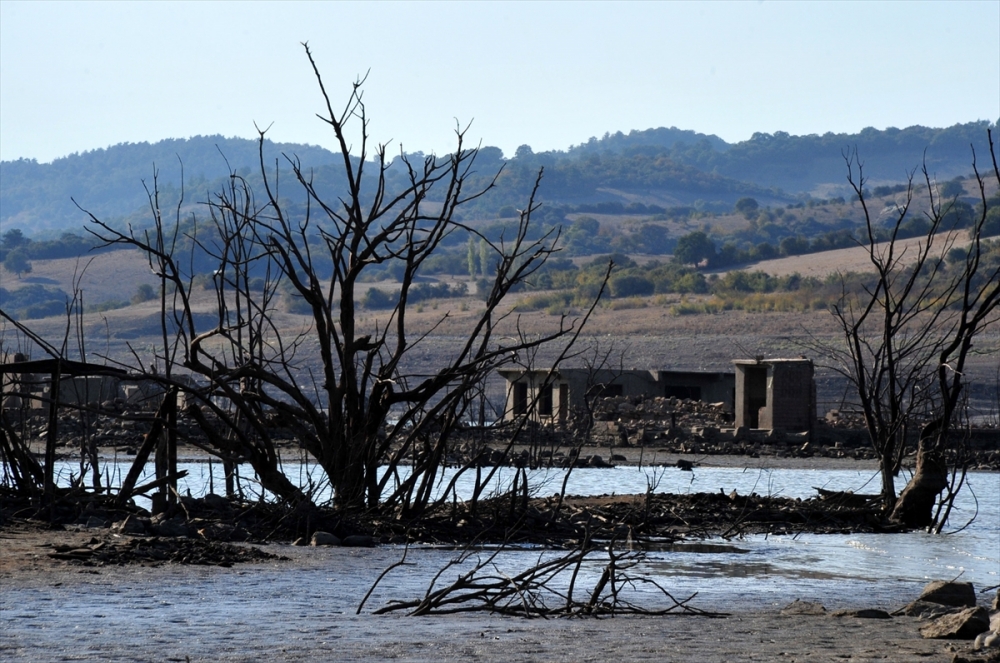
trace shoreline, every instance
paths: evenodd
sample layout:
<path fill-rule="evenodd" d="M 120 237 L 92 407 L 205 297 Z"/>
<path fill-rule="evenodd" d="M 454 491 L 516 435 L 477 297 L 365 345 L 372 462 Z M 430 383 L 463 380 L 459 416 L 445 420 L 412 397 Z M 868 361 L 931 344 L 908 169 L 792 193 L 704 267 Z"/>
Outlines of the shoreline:
<path fill-rule="evenodd" d="M 404 660 L 443 663 L 466 661 L 606 661 L 609 655 L 630 661 L 712 662 L 877 660 L 886 663 L 908 663 L 916 660 L 949 661 L 956 655 L 979 661 L 970 641 L 923 640 L 917 618 L 870 619 L 832 614 L 839 608 L 894 610 L 917 597 L 920 587 L 905 587 L 892 606 L 857 592 L 849 604 L 827 605 L 823 615 L 782 615 L 781 610 L 795 600 L 818 601 L 817 597 L 789 595 L 781 598 L 733 599 L 725 617 L 684 615 L 533 619 L 474 614 L 418 616 L 385 615 L 354 614 L 364 586 L 392 559 L 398 559 L 399 550 L 306 548 L 272 544 L 263 548 L 291 557 L 288 561 L 253 563 L 227 569 L 173 565 L 86 568 L 62 562 L 57 569 L 12 575 L 0 571 L 0 611 L 7 625 L 0 632 L 0 655 L 4 660 L 34 662 L 62 659 L 83 660 L 298 661 L 322 659 L 350 661 Z M 398 589 L 391 583 L 383 583 L 379 602 Z M 403 570 L 399 577 L 405 582 L 413 573 Z"/>

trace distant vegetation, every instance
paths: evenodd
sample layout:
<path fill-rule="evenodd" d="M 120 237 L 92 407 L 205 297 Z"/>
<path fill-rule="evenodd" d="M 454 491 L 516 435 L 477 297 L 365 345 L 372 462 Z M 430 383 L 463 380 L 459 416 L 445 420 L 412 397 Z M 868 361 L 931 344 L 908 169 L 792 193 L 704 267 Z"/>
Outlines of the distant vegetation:
<path fill-rule="evenodd" d="M 973 122 L 946 128 L 866 129 L 858 134 L 791 136 L 782 132 L 755 135 L 749 140 L 730 145 L 717 137 L 671 128 L 608 134 L 564 151 L 536 153 L 526 144 L 507 157 L 496 147 L 482 147 L 475 169 L 479 179 L 491 178 L 503 167 L 497 188 L 465 209 L 466 218 L 484 220 L 507 216 L 508 208 L 523 200 L 539 167 L 547 169 L 540 199 L 549 207 L 561 209 L 563 213 L 662 214 L 677 216 L 673 209 L 715 213 L 730 209 L 740 198 L 754 198 L 764 207 L 810 200 L 820 190 L 843 190 L 845 150 L 857 149 L 874 184 L 891 187 L 925 159 L 932 174 L 942 181 L 969 172 L 970 144 L 983 154 L 986 122 Z M 157 172 L 162 203 L 176 204 L 183 186 L 185 200 L 191 211 L 226 183 L 230 167 L 253 184 L 260 184 L 257 141 L 217 136 L 120 145 L 67 156 L 44 165 L 28 159 L 0 162 L 0 228 L 18 228 L 35 237 L 57 238 L 65 232 L 78 233 L 87 219 L 72 200 L 106 221 L 148 223 L 148 199 L 143 183 L 151 190 Z M 264 160 L 271 171 L 280 166 L 283 181 L 289 182 L 286 157 L 297 159 L 312 172 L 318 190 L 325 196 L 337 195 L 336 184 L 342 181 L 343 163 L 339 155 L 317 146 L 265 142 Z M 390 191 L 405 185 L 406 170 L 398 158 L 387 171 Z M 424 154 L 408 155 L 419 164 Z"/>
<path fill-rule="evenodd" d="M 905 199 L 906 177 L 925 157 L 939 195 L 951 203 L 945 227 L 966 227 L 981 206 L 976 190 L 965 179 L 972 144 L 984 154 L 985 121 L 942 129 L 865 130 L 856 135 L 799 136 L 755 134 L 750 140 L 731 145 L 716 137 L 672 128 L 609 134 L 561 152 L 536 153 L 525 144 L 509 159 L 496 147 L 481 147 L 470 182 L 480 187 L 499 172 L 496 188 L 463 208 L 464 221 L 474 232 L 454 231 L 421 266 L 421 277 L 449 276 L 487 284 L 492 274 L 485 243 L 508 240 L 517 224 L 517 204 L 526 199 L 538 169 L 544 167 L 540 209 L 533 214 L 532 238 L 557 229 L 562 252 L 521 288 L 532 292 L 519 303 L 520 308 L 561 312 L 592 297 L 605 259 L 572 262 L 570 258 L 614 255 L 617 266 L 605 297 L 623 307 L 637 298 L 676 295 L 703 297 L 671 306 L 678 315 L 700 308 L 741 306 L 815 308 L 830 300 L 829 284 L 797 276 L 780 279 L 740 270 L 718 279 L 702 270 L 737 267 L 763 260 L 856 246 L 864 216 L 851 195 L 816 196 L 817 187 L 834 192 L 845 189 L 844 150 L 857 148 L 870 181 L 867 191 L 868 206 L 889 210 Z M 152 191 L 154 171 L 162 208 L 175 208 L 182 203 L 178 255 L 185 255 L 191 275 L 207 282 L 213 259 L 194 239 L 209 220 L 203 213 L 206 197 L 230 184 L 229 166 L 255 190 L 262 190 L 256 141 L 213 136 L 146 144 L 125 144 L 59 159 L 48 165 L 25 160 L 0 163 L 0 264 L 19 279 L 32 273 L 33 261 L 81 256 L 100 250 L 82 228 L 88 219 L 69 198 L 113 225 L 142 227 L 150 223 L 146 186 Z M 319 194 L 331 200 L 338 194 L 333 183 L 344 181 L 340 156 L 316 146 L 265 143 L 265 162 L 280 165 L 281 182 L 289 182 L 286 156 L 306 164 Z M 67 294 L 56 288 L 23 282 L 0 291 L 0 304 L 21 319 L 64 312 Z M 411 291 L 411 300 L 463 296 L 463 288 L 424 282 Z M 406 187 L 407 168 L 399 157 L 385 171 L 389 192 Z M 367 282 L 399 280 L 400 266 L 390 261 L 366 271 Z M 363 303 L 372 310 L 393 305 L 390 291 L 372 287 Z M 1000 198 L 993 194 L 984 235 L 1000 235 Z M 912 214 L 900 237 L 923 235 L 927 226 L 921 214 Z M 285 212 L 305 216 L 306 202 L 299 189 L 298 200 L 285 200 Z M 135 292 L 102 308 L 141 303 L 149 293 Z M 659 256 L 640 268 L 630 256 Z M 417 152 L 406 157 L 418 165 L 426 156 Z M 325 221 L 313 208 L 313 228 Z M 320 274 L 333 267 L 316 262 Z"/>
<path fill-rule="evenodd" d="M 610 259 L 616 263 L 605 297 L 605 305 L 614 308 L 632 308 L 663 305 L 674 315 L 716 313 L 726 310 L 743 310 L 755 312 L 824 310 L 841 296 L 845 288 L 850 291 L 873 286 L 874 276 L 867 274 L 831 274 L 825 278 L 807 277 L 795 273 L 784 276 L 773 276 L 760 271 L 733 270 L 723 274 L 705 274 L 694 267 L 673 262 L 653 262 L 640 266 L 625 255 L 601 256 L 579 268 L 566 264 L 557 272 L 544 276 L 537 285 L 541 292 L 523 297 L 516 307 L 521 311 L 542 310 L 554 315 L 560 315 L 580 306 L 595 294 L 600 272 Z M 984 242 L 982 266 L 986 273 L 1000 265 L 1000 239 Z M 964 261 L 964 251 L 956 249 L 941 268 L 942 275 L 953 268 L 953 261 Z M 679 300 L 665 295 L 682 295 Z"/>
<path fill-rule="evenodd" d="M 838 198 L 764 207 L 751 197 L 740 197 L 726 213 L 703 212 L 690 207 L 665 208 L 639 203 L 584 203 L 577 206 L 546 206 L 538 214 L 530 234 L 535 238 L 559 226 L 562 251 L 520 288 L 530 293 L 518 305 L 523 310 L 544 310 L 558 314 L 590 300 L 596 293 L 610 250 L 617 266 L 605 296 L 612 306 L 638 305 L 635 298 L 665 295 L 714 295 L 714 299 L 669 304 L 674 314 L 747 307 L 762 310 L 806 310 L 824 307 L 835 295 L 830 283 L 798 276 L 774 278 L 760 272 L 736 270 L 719 279 L 704 270 L 732 268 L 759 261 L 856 246 L 860 228 L 860 205 Z M 458 230 L 445 239 L 439 250 L 422 264 L 420 274 L 424 278 L 447 277 L 470 280 L 484 291 L 493 274 L 485 241 L 496 242 L 510 236 L 517 219 L 512 217 L 470 223 L 480 235 Z M 97 250 L 90 235 L 65 233 L 58 239 L 33 240 L 14 228 L 0 236 L 0 261 L 9 273 L 30 275 L 32 261 L 71 257 Z M 67 295 L 63 290 L 33 284 L 0 291 L 0 304 L 20 318 L 42 317 L 64 312 Z M 213 261 L 206 248 L 192 241 L 207 220 L 184 219 L 180 230 L 178 251 L 194 277 L 209 285 Z M 951 195 L 945 228 L 965 228 L 982 209 L 960 178 L 939 183 L 939 195 Z M 465 296 L 465 287 L 429 282 L 415 285 L 409 297 L 415 301 Z M 890 208 L 903 198 L 904 186 L 883 186 L 872 188 L 869 206 Z M 399 281 L 402 265 L 390 260 L 367 271 L 365 281 Z M 395 300 L 389 291 L 372 286 L 361 303 L 368 309 L 392 308 Z M 1000 193 L 990 198 L 985 236 L 1000 235 Z M 921 214 L 915 215 L 901 228 L 900 239 L 925 233 Z M 100 303 L 103 310 L 147 301 L 150 294 L 137 291 L 124 300 Z M 663 256 L 640 267 L 630 255 Z M 285 310 L 299 312 L 298 302 L 285 296 Z M 316 259 L 317 272 L 328 273 L 333 266 Z M 569 258 L 588 255 L 592 259 L 580 265 Z"/>

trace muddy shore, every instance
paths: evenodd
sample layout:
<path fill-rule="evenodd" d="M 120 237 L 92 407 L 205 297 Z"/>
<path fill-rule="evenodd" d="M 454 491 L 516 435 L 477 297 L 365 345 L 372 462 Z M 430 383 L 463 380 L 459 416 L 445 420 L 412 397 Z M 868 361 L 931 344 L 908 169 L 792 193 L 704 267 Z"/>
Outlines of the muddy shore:
<path fill-rule="evenodd" d="M 53 550 L 86 546 L 97 538 L 115 543 L 131 537 L 74 525 L 55 530 L 38 523 L 7 523 L 0 528 L 0 660 L 37 662 L 58 660 L 147 661 L 341 660 L 346 661 L 604 661 L 613 656 L 624 661 L 879 661 L 891 663 L 918 661 L 988 660 L 967 641 L 927 640 L 920 636 L 918 618 L 872 619 L 833 615 L 837 611 L 871 609 L 894 611 L 919 596 L 921 584 L 903 582 L 893 594 L 873 596 L 862 582 L 835 600 L 823 596 L 727 597 L 718 580 L 699 608 L 727 614 L 723 617 L 686 616 L 531 619 L 477 615 L 410 617 L 354 613 L 362 596 L 381 570 L 400 558 L 401 547 L 347 548 L 296 547 L 284 543 L 252 546 L 273 558 L 253 559 L 228 566 L 196 566 L 168 561 L 91 565 L 50 555 Z M 762 458 L 657 454 L 655 463 L 671 465 L 680 457 L 698 464 L 731 467 L 868 468 L 869 460 L 818 458 Z M 375 605 L 401 593 L 412 595 L 426 585 L 426 571 L 404 569 L 373 596 Z M 780 610 L 797 599 L 825 604 L 826 614 L 786 616 Z M 624 463 L 638 463 L 639 449 L 623 449 Z M 652 462 L 646 449 L 643 462 Z"/>
<path fill-rule="evenodd" d="M 175 564 L 87 567 L 47 557 L 39 546 L 56 541 L 86 541 L 89 531 L 0 531 L 0 622 L 0 660 L 13 661 L 93 660 L 114 661 L 165 660 L 171 661 L 316 660 L 369 661 L 602 661 L 612 657 L 628 661 L 879 661 L 893 663 L 953 660 L 956 655 L 982 661 L 967 641 L 924 640 L 916 618 L 867 619 L 834 615 L 834 609 L 873 608 L 892 610 L 913 599 L 920 587 L 906 588 L 897 601 L 870 598 L 859 592 L 855 605 L 829 606 L 827 614 L 786 616 L 777 604 L 731 604 L 725 617 L 677 616 L 588 619 L 531 619 L 469 615 L 417 617 L 354 615 L 359 596 L 348 590 L 361 584 L 352 579 L 369 579 L 399 555 L 399 550 L 304 548 L 282 545 L 263 546 L 266 551 L 289 558 L 221 568 L 192 567 Z M 315 581 L 295 584 L 296 575 Z"/>

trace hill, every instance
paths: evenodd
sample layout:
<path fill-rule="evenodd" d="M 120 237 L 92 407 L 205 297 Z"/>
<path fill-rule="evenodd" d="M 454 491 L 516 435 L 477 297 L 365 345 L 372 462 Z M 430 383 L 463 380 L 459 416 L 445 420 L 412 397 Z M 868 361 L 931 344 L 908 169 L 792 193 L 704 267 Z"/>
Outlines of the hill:
<path fill-rule="evenodd" d="M 188 200 L 203 201 L 229 173 L 229 167 L 246 174 L 259 171 L 258 143 L 253 140 L 215 136 L 199 136 L 187 139 L 170 139 L 152 143 L 126 143 L 67 156 L 46 164 L 27 159 L 0 162 L 0 226 L 4 230 L 19 228 L 29 235 L 57 235 L 66 231 L 77 232 L 87 218 L 74 204 L 73 200 L 102 219 L 121 219 L 149 209 L 145 185 L 152 189 L 154 178 L 167 196 L 178 192 L 183 182 Z M 307 168 L 335 162 L 339 155 L 311 145 L 271 143 L 265 143 L 265 162 L 272 163 L 284 153 L 297 155 Z"/>
<path fill-rule="evenodd" d="M 904 181 L 907 174 L 925 162 L 931 174 L 941 180 L 969 174 L 973 148 L 980 157 L 988 154 L 987 129 L 997 127 L 995 123 L 980 121 L 954 125 L 947 128 L 909 127 L 904 129 L 890 128 L 882 131 L 867 127 L 857 134 L 836 134 L 829 132 L 822 135 L 793 136 L 784 132 L 756 133 L 748 140 L 729 145 L 717 137 L 676 130 L 653 129 L 606 136 L 570 150 L 571 154 L 617 153 L 621 154 L 656 153 L 688 166 L 769 189 L 781 189 L 790 193 L 807 193 L 819 197 L 846 195 L 844 154 L 856 149 L 873 185 Z"/>
<path fill-rule="evenodd" d="M 715 136 L 672 128 L 609 134 L 563 151 L 535 153 L 526 145 L 507 159 L 497 147 L 483 147 L 477 169 L 483 185 L 503 166 L 496 188 L 464 211 L 471 218 L 494 219 L 524 204 L 538 168 L 547 169 L 540 198 L 549 205 L 562 207 L 561 217 L 576 212 L 659 214 L 674 208 L 716 212 L 729 210 L 738 199 L 751 196 L 763 205 L 786 204 L 814 197 L 846 196 L 844 151 L 856 148 L 874 185 L 890 185 L 901 181 L 924 160 L 937 179 L 948 179 L 970 172 L 971 146 L 984 155 L 988 122 L 972 122 L 947 128 L 866 129 L 859 133 L 792 136 L 784 133 L 756 134 L 749 140 L 730 144 Z M 163 201 L 175 202 L 183 184 L 186 199 L 193 207 L 224 185 L 231 169 L 259 186 L 259 158 L 257 141 L 217 136 L 201 136 L 153 143 L 122 144 L 68 156 L 43 165 L 30 160 L 0 162 L 0 232 L 16 228 L 33 237 L 57 237 L 67 231 L 76 233 L 87 219 L 72 200 L 106 221 L 142 223 L 148 216 L 146 187 L 152 188 L 155 172 Z M 264 144 L 264 163 L 288 165 L 282 155 L 295 156 L 328 195 L 336 195 L 342 157 L 319 146 L 269 143 Z M 389 169 L 390 185 L 404 186 L 405 170 L 398 161 Z"/>

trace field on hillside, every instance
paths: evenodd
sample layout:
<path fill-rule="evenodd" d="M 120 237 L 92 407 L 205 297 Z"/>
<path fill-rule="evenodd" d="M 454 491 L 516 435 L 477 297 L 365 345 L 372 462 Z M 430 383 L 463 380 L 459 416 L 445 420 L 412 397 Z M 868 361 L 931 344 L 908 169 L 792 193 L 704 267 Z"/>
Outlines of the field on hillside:
<path fill-rule="evenodd" d="M 85 305 L 113 301 L 128 301 L 141 284 L 157 285 L 158 281 L 148 263 L 138 251 L 120 250 L 73 258 L 32 261 L 32 271 L 20 277 L 0 267 L 0 278 L 5 289 L 13 291 L 30 285 L 39 285 L 59 288 L 70 295 L 78 288 L 83 292 Z"/>
<path fill-rule="evenodd" d="M 805 347 L 816 340 L 833 345 L 840 343 L 833 317 L 826 311 L 752 313 L 727 309 L 713 314 L 676 315 L 673 308 L 682 296 L 639 297 L 628 306 L 603 304 L 597 308 L 567 366 L 584 366 L 596 356 L 608 356 L 613 367 L 712 371 L 731 370 L 732 360 L 762 355 L 769 358 L 805 355 L 817 361 L 820 409 L 838 408 L 847 392 L 845 381 L 827 366 L 828 359 Z M 137 358 L 147 365 L 154 363 L 154 349 L 161 345 L 158 299 L 118 309 L 85 315 L 83 325 L 88 360 L 134 364 Z M 430 332 L 411 352 L 404 370 L 417 374 L 431 373 L 448 360 L 471 329 L 484 303 L 471 295 L 465 298 L 432 300 L 411 308 L 407 318 L 411 340 Z M 155 283 L 148 265 L 137 252 L 125 251 L 95 256 L 82 281 L 86 300 L 128 298 L 140 283 Z M 993 325 L 980 339 L 967 372 L 976 385 L 974 395 L 980 408 L 996 407 L 1000 348 L 1000 325 Z M 824 274 L 853 265 L 863 266 L 864 250 L 856 248 L 761 263 L 757 268 Z M 494 325 L 494 339 L 512 338 L 520 330 L 530 335 L 551 332 L 562 322 L 574 323 L 585 311 L 570 307 L 566 319 L 540 311 L 514 312 Z M 312 325 L 310 317 L 277 310 L 273 315 L 285 338 L 306 333 L 297 357 L 308 367 L 318 348 L 309 334 Z M 76 269 L 74 261 L 38 261 L 31 277 L 71 290 Z M 197 287 L 192 293 L 199 333 L 216 325 L 214 293 Z M 27 321 L 30 328 L 58 345 L 67 329 L 64 315 Z M 384 328 L 389 312 L 360 310 L 357 319 L 360 329 Z M 10 324 L 0 328 L 0 351 L 11 352 L 25 345 Z M 529 359 L 534 366 L 546 366 L 555 359 L 562 347 L 552 347 Z M 494 399 L 502 400 L 502 383 L 495 381 L 490 387 Z M 79 355 L 70 333 L 72 358 Z M 5 288 L 12 278 L 4 274 Z"/>
<path fill-rule="evenodd" d="M 785 276 L 797 273 L 802 276 L 810 276 L 822 279 L 830 274 L 855 272 L 860 273 L 869 273 L 875 271 L 870 259 L 868 246 L 858 246 L 802 255 L 790 256 L 735 266 L 731 268 L 707 271 L 706 273 L 725 273 L 734 269 L 750 271 L 761 271 L 773 276 Z M 903 264 L 909 264 L 918 257 L 917 249 L 926 241 L 924 237 L 915 237 L 896 241 L 896 254 Z M 933 255 L 941 255 L 948 248 L 966 248 L 969 243 L 966 231 L 960 231 L 951 237 L 937 236 L 935 241 Z M 884 253 L 888 247 L 888 243 L 880 243 L 875 249 L 880 253 Z M 999 235 L 989 239 L 1000 239 Z"/>

